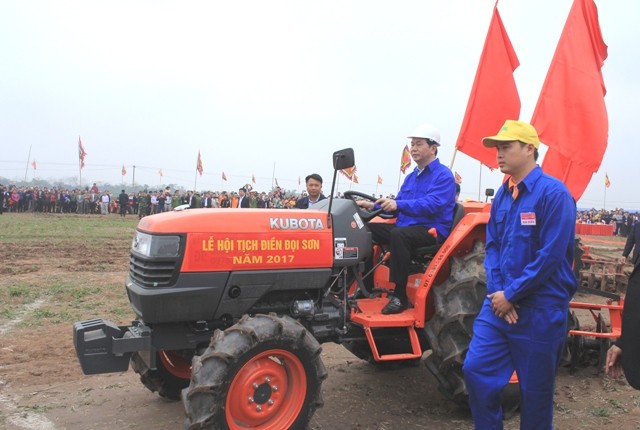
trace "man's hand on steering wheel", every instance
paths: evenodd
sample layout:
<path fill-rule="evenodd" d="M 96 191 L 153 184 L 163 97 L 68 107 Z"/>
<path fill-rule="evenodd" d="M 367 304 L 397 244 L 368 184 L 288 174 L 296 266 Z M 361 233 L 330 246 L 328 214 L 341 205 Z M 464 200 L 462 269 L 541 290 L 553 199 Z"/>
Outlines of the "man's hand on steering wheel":
<path fill-rule="evenodd" d="M 396 215 L 392 213 L 388 213 L 396 210 L 397 206 L 394 200 L 385 198 L 376 199 L 375 197 L 356 191 L 349 190 L 344 192 L 344 196 L 354 201 L 360 209 L 365 209 L 360 211 L 360 216 L 364 221 L 368 221 L 378 216 L 384 219 L 388 219 L 395 218 Z M 379 208 L 374 210 L 374 206 L 377 202 L 380 206 Z M 393 209 L 386 210 L 384 204 L 386 204 L 386 207 L 393 207 Z M 356 200 L 356 196 L 361 199 Z"/>

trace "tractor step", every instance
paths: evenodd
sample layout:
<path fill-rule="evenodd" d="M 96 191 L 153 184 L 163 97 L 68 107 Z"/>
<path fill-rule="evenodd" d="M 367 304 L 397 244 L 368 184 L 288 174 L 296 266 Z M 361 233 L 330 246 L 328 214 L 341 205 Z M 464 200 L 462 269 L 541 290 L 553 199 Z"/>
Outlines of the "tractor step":
<path fill-rule="evenodd" d="M 422 357 L 422 350 L 418 336 L 415 327 L 415 319 L 414 308 L 410 308 L 398 314 L 385 315 L 380 312 L 389 300 L 386 298 L 357 299 L 359 313 L 352 309 L 351 321 L 362 326 L 372 352 L 373 357 L 375 361 L 392 361 L 416 359 Z M 406 327 L 408 337 L 411 347 L 411 352 L 389 354 L 380 354 L 377 347 L 374 334 L 374 329 L 379 328 L 401 328 Z"/>

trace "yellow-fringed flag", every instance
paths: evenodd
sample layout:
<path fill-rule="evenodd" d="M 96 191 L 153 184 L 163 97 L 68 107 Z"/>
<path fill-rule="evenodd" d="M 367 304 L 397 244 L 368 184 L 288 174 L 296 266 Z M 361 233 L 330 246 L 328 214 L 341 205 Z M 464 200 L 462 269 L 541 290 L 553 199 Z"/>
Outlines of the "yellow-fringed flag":
<path fill-rule="evenodd" d="M 121 175 L 124 176 L 127 174 L 126 168 L 124 164 L 123 164 L 121 172 Z"/>
<path fill-rule="evenodd" d="M 159 176 L 163 177 L 163 170 L 161 169 L 159 169 L 158 174 L 159 172 Z"/>
<path fill-rule="evenodd" d="M 459 172 L 455 172 L 454 174 L 455 178 L 455 182 L 459 184 L 461 184 L 462 180 L 462 177 L 457 173 Z"/>
<path fill-rule="evenodd" d="M 355 182 L 354 179 L 356 177 L 355 174 L 356 170 L 357 170 L 355 165 L 349 168 L 341 169 L 340 172 L 344 175 L 351 181 Z"/>
<path fill-rule="evenodd" d="M 83 146 L 80 136 L 79 137 L 78 146 L 79 150 L 79 154 L 80 168 L 82 169 L 85 165 L 85 158 L 87 154 Z"/>
<path fill-rule="evenodd" d="M 256 179 L 254 174 L 252 174 L 252 183 L 256 184 L 254 183 L 256 183 Z"/>
<path fill-rule="evenodd" d="M 404 174 L 411 164 L 411 154 L 407 144 L 405 147 L 402 153 L 400 171 Z"/>
<path fill-rule="evenodd" d="M 227 181 L 227 177 L 225 173 L 223 171 L 222 174 L 222 179 L 223 181 Z"/>
<path fill-rule="evenodd" d="M 197 172 L 198 172 L 201 177 L 203 173 L 203 167 L 200 150 L 199 150 L 198 154 L 197 165 Z"/>
<path fill-rule="evenodd" d="M 379 175 L 378 174 L 377 184 L 381 185 L 383 184 L 383 180 L 381 176 Z"/>
<path fill-rule="evenodd" d="M 609 179 L 608 177 L 608 173 L 606 173 L 605 176 L 605 181 L 604 181 L 606 189 L 607 188 L 609 188 L 611 184 Z"/>

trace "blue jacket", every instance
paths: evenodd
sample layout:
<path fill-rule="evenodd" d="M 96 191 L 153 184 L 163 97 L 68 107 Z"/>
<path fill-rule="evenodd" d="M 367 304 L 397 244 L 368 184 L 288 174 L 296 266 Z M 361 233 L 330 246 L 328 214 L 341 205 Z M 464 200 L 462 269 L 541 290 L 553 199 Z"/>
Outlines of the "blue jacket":
<path fill-rule="evenodd" d="M 406 177 L 395 200 L 397 205 L 397 214 L 396 226 L 401 227 L 405 226 L 420 225 L 430 228 L 435 228 L 438 234 L 438 241 L 442 242 L 449 235 L 453 219 L 456 192 L 454 176 L 451 171 L 436 158 L 420 172 L 417 167 Z"/>
<path fill-rule="evenodd" d="M 519 192 L 518 198 L 514 200 L 507 181 L 499 188 L 491 208 L 491 217 L 486 230 L 486 251 L 485 262 L 488 294 L 503 290 L 506 298 L 509 302 L 523 306 L 565 308 L 578 287 L 572 268 L 575 230 L 576 208 L 575 202 L 566 187 L 558 180 L 542 172 L 538 165 L 518 186 Z"/>

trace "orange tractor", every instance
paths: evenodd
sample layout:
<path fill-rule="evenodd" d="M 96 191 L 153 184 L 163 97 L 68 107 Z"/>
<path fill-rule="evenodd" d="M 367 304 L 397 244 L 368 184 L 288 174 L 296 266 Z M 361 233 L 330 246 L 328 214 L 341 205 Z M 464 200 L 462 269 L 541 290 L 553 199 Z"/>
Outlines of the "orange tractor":
<path fill-rule="evenodd" d="M 137 320 L 124 327 L 99 318 L 74 323 L 74 344 L 83 371 L 87 374 L 127 371 L 129 363 L 147 388 L 169 399 L 182 399 L 186 414 L 185 429 L 215 428 L 276 430 L 306 427 L 316 408 L 322 405 L 321 385 L 327 374 L 320 356 L 320 343 L 338 342 L 359 357 L 375 363 L 416 362 L 430 349 L 425 365 L 438 379 L 441 391 L 454 400 L 464 402 L 467 396 L 461 369 L 472 333 L 473 322 L 487 292 L 483 265 L 485 229 L 489 216 L 488 204 L 472 203 L 457 206 L 452 232 L 443 245 L 414 250 L 415 269 L 408 282 L 408 295 L 413 307 L 394 315 L 381 315 L 386 293 L 393 289 L 386 263 L 392 255 L 373 243 L 366 222 L 381 222 L 380 213 L 359 210 L 356 198 L 373 198 L 357 192 L 347 192 L 344 199 L 326 199 L 307 210 L 194 209 L 144 217 L 139 223 L 131 245 L 129 273 L 124 286 Z M 353 149 L 334 152 L 333 197 L 337 171 L 354 165 Z M 372 254 L 377 265 L 369 273 L 364 273 L 364 263 Z"/>

